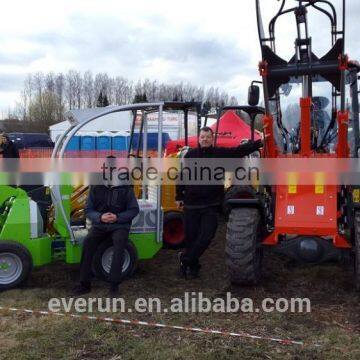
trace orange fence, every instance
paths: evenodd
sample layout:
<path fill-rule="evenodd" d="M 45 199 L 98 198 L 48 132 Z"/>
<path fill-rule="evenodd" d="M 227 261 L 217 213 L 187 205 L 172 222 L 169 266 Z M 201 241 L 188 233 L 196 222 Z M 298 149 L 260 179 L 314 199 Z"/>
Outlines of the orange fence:
<path fill-rule="evenodd" d="M 50 148 L 27 148 L 19 150 L 19 154 L 21 158 L 47 158 L 51 157 L 52 151 L 54 149 Z"/>

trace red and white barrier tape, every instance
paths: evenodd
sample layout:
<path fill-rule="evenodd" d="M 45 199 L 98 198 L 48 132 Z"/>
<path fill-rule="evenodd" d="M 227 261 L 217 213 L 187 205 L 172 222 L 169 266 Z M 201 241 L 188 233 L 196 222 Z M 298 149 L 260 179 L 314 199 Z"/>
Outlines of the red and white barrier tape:
<path fill-rule="evenodd" d="M 264 336 L 253 335 L 243 332 L 239 333 L 219 330 L 205 329 L 183 326 L 179 326 L 156 323 L 134 320 L 116 319 L 116 318 L 93 316 L 62 313 L 56 312 L 44 311 L 25 309 L 21 309 L 9 307 L 4 307 L 0 306 L 0 311 L 17 312 L 21 312 L 34 315 L 42 315 L 51 316 L 68 317 L 87 320 L 92 320 L 111 323 L 131 325 L 137 325 L 155 328 L 164 328 L 168 329 L 185 331 L 226 336 L 246 338 L 258 340 L 264 340 L 289 345 L 304 345 L 303 341 L 299 341 L 284 339 L 282 339 Z"/>

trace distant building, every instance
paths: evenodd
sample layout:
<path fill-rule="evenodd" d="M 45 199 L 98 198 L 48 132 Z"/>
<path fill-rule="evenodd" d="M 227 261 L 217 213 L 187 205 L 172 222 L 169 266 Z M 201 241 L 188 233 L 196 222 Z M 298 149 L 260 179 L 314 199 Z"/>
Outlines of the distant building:
<path fill-rule="evenodd" d="M 126 133 L 130 134 L 132 119 L 132 112 L 127 111 L 109 114 L 97 119 L 84 126 L 77 135 L 96 134 L 100 135 L 104 132 L 120 133 L 122 134 Z M 171 139 L 177 139 L 184 136 L 183 113 L 179 111 L 180 112 L 164 112 L 163 131 L 164 133 L 168 133 Z M 53 125 L 49 127 L 50 137 L 55 143 L 59 136 L 65 132 L 70 127 L 70 123 L 67 120 Z M 149 113 L 147 116 L 148 132 L 157 132 L 158 126 L 158 113 Z M 189 113 L 189 120 L 188 129 L 189 135 L 196 135 L 196 117 L 194 113 Z M 139 130 L 141 121 L 141 115 L 138 115 L 135 125 L 135 132 Z M 85 117 L 89 109 L 84 109 L 82 110 L 76 110 L 78 115 Z"/>

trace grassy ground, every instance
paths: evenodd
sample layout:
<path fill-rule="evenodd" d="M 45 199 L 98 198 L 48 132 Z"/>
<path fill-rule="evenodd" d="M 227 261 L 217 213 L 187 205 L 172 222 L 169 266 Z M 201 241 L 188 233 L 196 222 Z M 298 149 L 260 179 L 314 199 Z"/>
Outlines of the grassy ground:
<path fill-rule="evenodd" d="M 179 325 L 186 325 L 236 331 L 246 331 L 253 334 L 306 341 L 304 346 L 282 345 L 259 340 L 252 340 L 133 326 L 116 325 L 65 318 L 32 316 L 24 314 L 0 312 L 0 359 L 7 359 L 209 359 L 246 358 L 259 359 L 336 359 L 341 358 L 360 359 L 360 310 L 359 295 L 354 291 L 351 280 L 351 270 L 338 264 L 328 264 L 320 266 L 299 266 L 277 256 L 265 257 L 264 278 L 259 286 L 252 288 L 231 287 L 227 278 L 224 262 L 224 244 L 225 226 L 221 225 L 214 243 L 204 256 L 201 278 L 187 281 L 176 278 L 177 252 L 165 249 L 153 260 L 141 263 L 135 277 L 122 284 L 122 295 L 129 305 L 138 297 L 158 297 L 167 305 L 172 297 L 183 297 L 185 291 L 201 291 L 207 298 L 224 297 L 227 291 L 238 298 L 251 297 L 257 305 L 266 297 L 277 298 L 308 297 L 311 301 L 311 313 L 305 314 L 280 313 L 192 314 L 114 314 L 114 316 Z M 77 277 L 78 267 L 61 264 L 54 264 L 34 271 L 26 287 L 1 293 L 0 305 L 47 310 L 48 300 L 53 297 L 68 297 Z M 88 297 L 106 297 L 107 289 L 102 282 L 95 282 L 93 291 Z"/>

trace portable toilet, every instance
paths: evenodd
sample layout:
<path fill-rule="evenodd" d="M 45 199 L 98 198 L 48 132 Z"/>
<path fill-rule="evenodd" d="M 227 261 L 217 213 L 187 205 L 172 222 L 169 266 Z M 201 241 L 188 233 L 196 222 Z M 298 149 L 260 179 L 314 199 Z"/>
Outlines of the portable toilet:
<path fill-rule="evenodd" d="M 158 148 L 158 133 L 153 132 L 147 134 L 147 148 L 150 150 L 157 150 Z M 162 133 L 162 148 L 164 148 L 169 140 L 170 140 L 170 137 L 168 133 Z M 137 138 L 136 145 L 138 140 Z"/>
<path fill-rule="evenodd" d="M 77 136 L 72 137 L 66 147 L 65 154 L 66 157 L 78 157 L 80 154 L 80 143 L 81 137 L 77 135 Z"/>
<path fill-rule="evenodd" d="M 66 148 L 66 151 L 79 151 L 80 149 L 80 136 L 75 136 L 71 138 Z"/>
<path fill-rule="evenodd" d="M 137 149 L 139 141 L 140 141 L 140 134 L 138 132 L 134 132 L 132 138 L 132 145 L 131 143 L 132 149 Z M 140 151 L 143 145 L 143 141 L 142 143 L 143 138 L 143 134 L 142 134 L 141 138 Z M 131 136 L 129 136 L 127 146 L 130 146 L 130 140 Z"/>
<path fill-rule="evenodd" d="M 169 133 L 164 132 L 162 135 L 162 148 L 164 149 L 169 141 L 171 140 Z"/>
<path fill-rule="evenodd" d="M 80 149 L 83 156 L 91 157 L 91 156 L 95 157 L 96 153 L 96 139 L 97 133 L 95 132 L 88 132 L 90 133 L 85 133 L 81 136 L 80 145 Z"/>
<path fill-rule="evenodd" d="M 152 132 L 151 132 L 147 134 L 147 149 L 150 150 L 157 150 L 158 148 L 158 133 Z M 139 133 L 134 133 L 133 138 L 132 149 L 137 149 L 140 138 L 140 137 Z M 170 139 L 171 141 L 169 134 L 167 133 L 163 133 L 162 136 L 162 148 L 166 148 L 165 147 Z M 144 134 L 142 134 L 140 146 L 140 150 L 142 150 Z"/>
<path fill-rule="evenodd" d="M 112 139 L 112 150 L 113 154 L 117 154 L 119 156 L 126 153 L 128 148 L 128 141 L 129 139 L 127 133 L 116 132 L 118 133 L 113 133 L 112 136 L 111 141 Z"/>
<path fill-rule="evenodd" d="M 116 151 L 120 151 L 127 150 L 128 144 L 128 135 L 124 134 L 117 134 L 117 133 L 112 136 L 112 149 Z"/>
<path fill-rule="evenodd" d="M 144 137 L 144 133 L 135 132 L 133 135 L 132 146 L 133 149 L 137 149 L 138 146 L 140 141 L 140 151 L 142 150 L 143 146 Z M 157 133 L 152 133 L 148 132 L 147 135 L 147 149 L 150 150 L 157 148 Z M 130 143 L 130 135 L 129 137 L 129 145 Z"/>
<path fill-rule="evenodd" d="M 105 132 L 98 134 L 98 136 L 96 138 L 96 150 L 101 151 L 110 151 L 112 147 L 111 142 L 112 144 L 111 133 L 109 132 Z"/>

